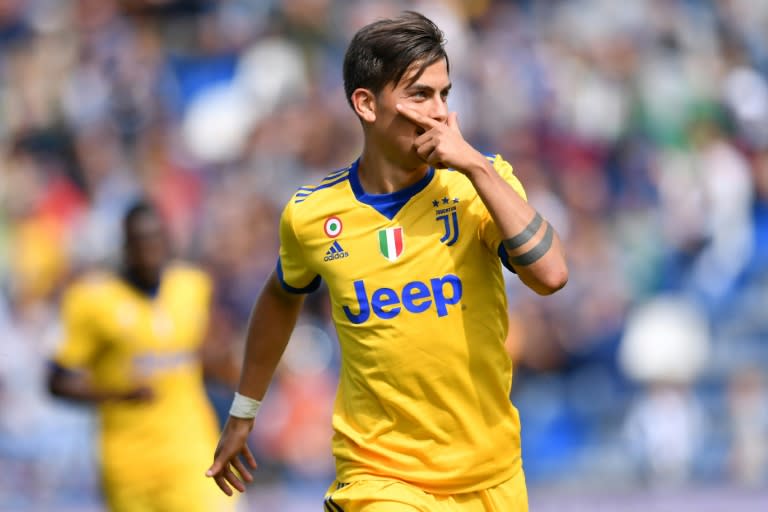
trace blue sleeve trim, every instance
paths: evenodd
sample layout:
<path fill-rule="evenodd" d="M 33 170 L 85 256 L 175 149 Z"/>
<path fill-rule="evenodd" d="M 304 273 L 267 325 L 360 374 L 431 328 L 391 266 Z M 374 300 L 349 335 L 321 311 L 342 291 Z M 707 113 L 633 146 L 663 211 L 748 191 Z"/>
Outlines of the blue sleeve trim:
<path fill-rule="evenodd" d="M 295 195 L 294 203 L 298 204 L 306 200 L 309 196 L 318 191 L 324 189 L 329 188 L 335 185 L 343 182 L 349 179 L 349 173 L 344 172 L 348 170 L 345 168 L 336 174 L 328 177 L 322 181 L 320 185 L 308 187 L 301 187 Z"/>
<path fill-rule="evenodd" d="M 286 283 L 283 272 L 280 258 L 278 258 L 276 269 L 279 280 L 284 290 L 290 293 L 299 294 L 306 294 L 314 292 L 319 288 L 322 281 L 321 276 L 317 275 L 308 285 L 302 288 L 296 288 Z"/>
<path fill-rule="evenodd" d="M 509 261 L 509 258 L 505 248 L 504 247 L 503 242 L 501 242 L 498 247 L 498 255 L 501 262 L 504 267 L 513 273 L 518 274 L 514 268 Z"/>

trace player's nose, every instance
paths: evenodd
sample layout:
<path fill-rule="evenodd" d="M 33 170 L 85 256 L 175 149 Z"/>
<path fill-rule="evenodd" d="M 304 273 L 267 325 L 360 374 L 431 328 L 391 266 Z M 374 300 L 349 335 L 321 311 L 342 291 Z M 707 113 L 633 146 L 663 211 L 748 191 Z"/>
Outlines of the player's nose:
<path fill-rule="evenodd" d="M 441 123 L 446 123 L 448 116 L 448 110 L 447 103 L 441 97 L 437 97 L 431 101 L 430 110 L 430 117 L 435 120 Z"/>

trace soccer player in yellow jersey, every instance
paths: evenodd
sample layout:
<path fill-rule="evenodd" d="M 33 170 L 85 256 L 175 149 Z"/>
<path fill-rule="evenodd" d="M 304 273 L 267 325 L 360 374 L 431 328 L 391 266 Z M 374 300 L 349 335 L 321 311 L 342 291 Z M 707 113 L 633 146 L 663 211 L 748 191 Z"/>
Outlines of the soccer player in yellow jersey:
<path fill-rule="evenodd" d="M 331 512 L 391 512 L 409 511 L 518 512 L 528 508 L 520 451 L 520 417 L 509 399 L 513 367 L 504 347 L 508 321 L 501 265 L 516 273 L 523 283 L 541 295 L 551 294 L 566 285 L 567 269 L 560 242 L 551 225 L 526 203 L 523 188 L 501 155 L 483 156 L 462 137 L 455 112 L 448 112 L 449 66 L 441 31 L 421 14 L 408 12 L 397 18 L 378 21 L 359 30 L 349 45 L 343 66 L 346 95 L 363 128 L 364 144 L 360 158 L 346 168 L 332 173 L 316 186 L 301 187 L 284 208 L 280 228 L 281 245 L 277 269 L 261 293 L 251 317 L 241 382 L 208 473 L 227 494 L 244 490 L 254 460 L 245 443 L 258 408 L 294 326 L 304 294 L 316 288 L 322 279 L 327 283 L 342 354 L 340 378 L 333 418 L 337 479 L 325 495 L 324 510 Z"/>
<path fill-rule="evenodd" d="M 139 203 L 128 211 L 124 221 L 125 263 L 122 273 L 94 272 L 81 278 L 66 291 L 63 300 L 64 339 L 55 355 L 49 378 L 49 387 L 55 395 L 97 404 L 100 423 L 100 460 L 105 496 L 110 512 L 216 512 L 233 510 L 233 504 L 196 469 L 207 463 L 217 440 L 218 425 L 204 390 L 199 352 L 207 327 L 211 285 L 208 277 L 199 269 L 169 260 L 169 249 L 164 227 L 157 212 L 146 203 Z"/>

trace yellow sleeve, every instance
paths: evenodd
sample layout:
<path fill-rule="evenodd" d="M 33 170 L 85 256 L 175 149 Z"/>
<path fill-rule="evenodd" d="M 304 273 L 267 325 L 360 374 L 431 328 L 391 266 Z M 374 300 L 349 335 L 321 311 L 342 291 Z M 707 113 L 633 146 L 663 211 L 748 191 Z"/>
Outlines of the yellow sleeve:
<path fill-rule="evenodd" d="M 306 266 L 302 248 L 296 234 L 293 219 L 295 206 L 292 198 L 282 212 L 280 223 L 280 248 L 277 269 L 278 276 L 284 289 L 292 293 L 309 293 L 315 291 L 320 285 L 320 276 Z"/>
<path fill-rule="evenodd" d="M 63 295 L 61 311 L 63 326 L 63 338 L 53 358 L 55 363 L 65 368 L 75 370 L 88 367 L 92 362 L 99 348 L 99 337 L 95 334 L 96 328 L 92 312 L 93 296 L 83 285 L 74 285 Z"/>
<path fill-rule="evenodd" d="M 508 262 L 508 258 L 506 252 L 502 246 L 503 237 L 487 209 L 483 207 L 483 211 L 479 228 L 479 235 L 481 239 L 490 250 L 497 252 L 504 266 L 510 270 L 514 271 Z M 513 189 L 520 197 L 527 201 L 527 196 L 522 184 L 516 176 L 510 163 L 497 154 L 492 157 L 488 157 L 492 162 L 494 168 L 497 172 Z"/>

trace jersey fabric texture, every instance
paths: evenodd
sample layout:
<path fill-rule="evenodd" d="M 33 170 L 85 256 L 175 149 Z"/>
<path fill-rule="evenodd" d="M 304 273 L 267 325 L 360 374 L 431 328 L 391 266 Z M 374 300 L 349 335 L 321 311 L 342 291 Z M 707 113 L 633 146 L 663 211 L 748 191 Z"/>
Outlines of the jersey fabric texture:
<path fill-rule="evenodd" d="M 154 394 L 153 400 L 144 402 L 111 401 L 98 405 L 101 438 L 100 455 L 105 493 L 111 510 L 141 511 L 162 510 L 214 511 L 229 510 L 226 498 L 204 473 L 217 442 L 218 432 L 215 416 L 204 391 L 201 366 L 196 354 L 207 329 L 211 282 L 203 272 L 190 266 L 174 263 L 163 272 L 161 283 L 154 297 L 143 293 L 118 276 L 108 273 L 95 273 L 85 276 L 70 287 L 63 298 L 64 339 L 54 359 L 55 363 L 68 370 L 88 372 L 94 386 L 104 390 L 128 390 L 141 383 L 149 386 Z"/>
<path fill-rule="evenodd" d="M 333 448 L 339 482 L 381 478 L 398 479 L 431 493 L 450 494 L 474 492 L 507 481 L 521 471 L 519 415 L 509 400 L 513 366 L 503 344 L 507 333 L 507 305 L 499 257 L 507 264 L 501 235 L 470 181 L 462 173 L 448 169 L 430 169 L 423 179 L 402 191 L 381 195 L 366 194 L 359 183 L 357 162 L 328 176 L 317 186 L 300 188 L 283 210 L 280 228 L 281 245 L 277 271 L 285 289 L 294 292 L 310 292 L 326 281 L 342 353 L 339 385 L 333 414 Z M 525 194 L 510 165 L 498 155 L 488 158 L 499 175 L 524 199 Z"/>

